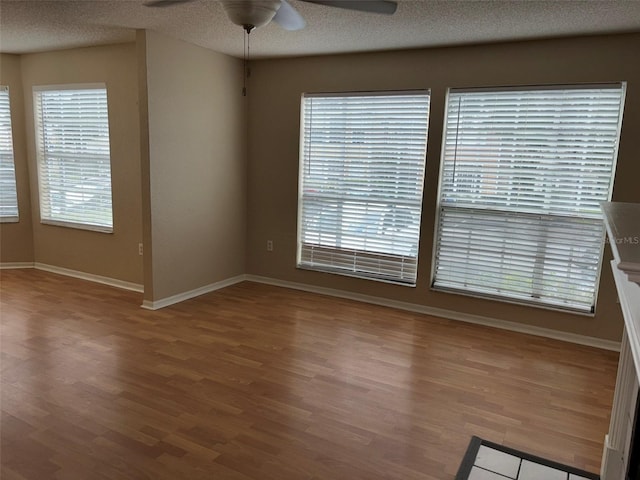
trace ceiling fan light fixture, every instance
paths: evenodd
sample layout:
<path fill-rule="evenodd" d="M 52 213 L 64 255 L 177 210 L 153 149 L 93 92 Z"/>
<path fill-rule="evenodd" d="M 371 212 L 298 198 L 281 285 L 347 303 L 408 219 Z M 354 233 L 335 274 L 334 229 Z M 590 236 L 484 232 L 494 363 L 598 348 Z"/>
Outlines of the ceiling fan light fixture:
<path fill-rule="evenodd" d="M 257 2 L 249 0 L 222 0 L 221 2 L 226 13 L 230 20 L 235 24 L 245 27 L 260 27 L 267 24 L 273 19 L 281 4 L 281 0 L 262 0 Z"/>

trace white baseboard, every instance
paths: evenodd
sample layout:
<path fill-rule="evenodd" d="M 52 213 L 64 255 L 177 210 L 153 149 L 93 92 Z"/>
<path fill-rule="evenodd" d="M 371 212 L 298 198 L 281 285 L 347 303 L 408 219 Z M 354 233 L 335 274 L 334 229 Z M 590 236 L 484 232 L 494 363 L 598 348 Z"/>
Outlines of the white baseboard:
<path fill-rule="evenodd" d="M 340 290 L 310 285 L 253 275 L 246 275 L 245 280 L 299 290 L 342 298 L 424 314 L 449 319 L 498 328 L 511 331 L 539 336 L 612 351 L 620 351 L 620 343 L 613 341 L 523 324 L 471 314 L 387 299 L 361 294 L 353 293 Z"/>
<path fill-rule="evenodd" d="M 34 268 L 34 262 L 2 262 L 4 263 L 0 263 L 0 270 L 3 269 L 19 269 Z"/>
<path fill-rule="evenodd" d="M 90 281 L 115 287 L 141 293 L 143 292 L 143 285 L 102 276 L 74 270 L 56 266 L 35 262 L 32 266 L 36 269 L 81 279 Z"/>
<path fill-rule="evenodd" d="M 156 310 L 211 292 L 239 283 L 246 280 L 246 275 L 240 275 L 207 285 L 185 292 L 161 299 L 154 301 L 144 300 L 141 307 L 150 310 Z"/>
<path fill-rule="evenodd" d="M 243 274 L 189 291 L 154 301 L 143 300 L 142 308 L 150 310 L 156 310 L 245 281 L 249 281 L 337 297 L 439 317 L 487 326 L 589 346 L 612 351 L 620 351 L 620 342 L 607 340 L 497 319 L 405 302 L 403 302 L 340 290 L 281 280 L 257 275 Z M 33 268 L 104 284 L 137 292 L 143 292 L 143 285 L 133 283 L 41 263 L 20 262 L 0 263 L 0 269 L 23 268 Z"/>

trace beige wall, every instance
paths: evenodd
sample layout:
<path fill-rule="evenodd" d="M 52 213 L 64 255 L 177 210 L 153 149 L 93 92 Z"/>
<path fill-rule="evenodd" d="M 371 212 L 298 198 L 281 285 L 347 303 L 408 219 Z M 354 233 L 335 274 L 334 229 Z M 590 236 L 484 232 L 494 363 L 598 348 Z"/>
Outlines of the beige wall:
<path fill-rule="evenodd" d="M 67 50 L 21 56 L 22 77 L 25 105 L 25 121 L 33 216 L 33 236 L 36 262 L 65 268 L 134 283 L 142 283 L 142 258 L 138 253 L 138 243 L 142 241 L 140 160 L 136 47 L 134 43 L 118 45 Z M 109 234 L 42 224 L 39 217 L 34 130 L 32 86 L 40 85 L 76 84 L 106 82 L 108 97 L 114 230 Z"/>
<path fill-rule="evenodd" d="M 254 61 L 248 97 L 241 97 L 242 69 L 241 61 L 155 33 L 140 31 L 137 45 L 131 44 L 71 50 L 21 56 L 1 55 L 0 82 L 11 87 L 21 223 L 1 226 L 1 262 L 35 261 L 136 283 L 145 283 L 145 300 L 156 301 L 245 273 L 249 273 L 538 326 L 618 341 L 621 331 L 621 318 L 611 275 L 605 262 L 596 317 L 592 318 L 429 291 L 437 183 L 446 87 L 556 83 L 628 81 L 628 91 L 613 200 L 640 202 L 637 182 L 640 177 L 640 67 L 637 61 L 640 39 L 638 34 L 368 54 Z M 304 92 L 431 88 L 432 97 L 418 285 L 412 288 L 295 269 L 300 95 Z M 31 87 L 35 85 L 104 82 L 108 83 L 115 231 L 112 235 L 39 224 Z M 137 246 L 145 238 L 144 268 Z M 266 239 L 274 240 L 274 252 L 266 252 Z M 34 207 L 31 233 L 29 199 Z"/>
<path fill-rule="evenodd" d="M 309 58 L 254 61 L 250 85 L 247 273 L 324 287 L 328 287 L 422 305 L 501 319 L 611 340 L 620 340 L 622 320 L 608 263 L 604 266 L 596 317 L 595 318 L 429 291 L 437 185 L 446 87 L 621 81 L 628 81 L 627 98 L 614 194 L 614 201 L 640 202 L 638 183 L 640 176 L 640 79 L 640 35 L 634 34 L 463 47 Z M 431 113 L 417 289 L 296 269 L 296 238 L 299 118 L 300 95 L 304 92 L 345 91 L 430 88 L 432 93 Z M 274 240 L 274 252 L 266 252 L 266 239 Z"/>
<path fill-rule="evenodd" d="M 24 262 L 29 263 L 34 262 L 34 256 L 31 205 L 29 182 L 29 173 L 27 161 L 24 121 L 24 113 L 23 90 L 21 79 L 20 57 L 16 55 L 0 54 L 0 84 L 9 86 L 10 103 L 13 139 L 15 168 L 19 211 L 19 223 L 0 223 L 0 263 Z"/>
<path fill-rule="evenodd" d="M 241 96 L 242 78 L 242 64 L 239 60 L 149 31 L 138 34 L 138 42 L 145 41 L 147 46 L 138 61 L 146 63 L 146 98 L 148 114 L 148 165 L 142 166 L 149 171 L 142 176 L 148 179 L 150 211 L 145 214 L 145 220 L 151 222 L 150 229 L 145 225 L 145 240 L 152 237 L 151 266 L 145 265 L 145 279 L 150 275 L 152 284 L 145 280 L 145 301 L 155 301 L 205 286 L 245 273 L 246 203 L 246 134 L 245 99 Z"/>

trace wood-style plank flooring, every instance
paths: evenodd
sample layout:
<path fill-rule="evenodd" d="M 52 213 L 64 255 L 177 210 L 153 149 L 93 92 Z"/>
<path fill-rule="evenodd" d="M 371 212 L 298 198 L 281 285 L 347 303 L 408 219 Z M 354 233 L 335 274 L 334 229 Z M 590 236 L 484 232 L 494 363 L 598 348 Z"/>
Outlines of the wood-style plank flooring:
<path fill-rule="evenodd" d="M 617 353 L 334 298 L 253 283 L 243 283 L 155 312 L 140 309 L 140 294 L 34 270 L 1 271 L 1 411 L 1 479 L 6 480 L 205 479 L 452 480 L 472 435 L 598 473 L 612 400 L 617 362 Z"/>

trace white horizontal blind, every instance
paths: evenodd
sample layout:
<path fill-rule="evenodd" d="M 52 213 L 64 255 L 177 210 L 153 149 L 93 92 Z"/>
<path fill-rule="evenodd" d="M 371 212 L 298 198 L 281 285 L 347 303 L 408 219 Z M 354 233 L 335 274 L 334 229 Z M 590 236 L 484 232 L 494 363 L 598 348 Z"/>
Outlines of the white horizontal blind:
<path fill-rule="evenodd" d="M 14 157 L 11 120 L 9 90 L 7 86 L 0 86 L 0 221 L 5 222 L 13 222 L 18 221 L 19 215 L 18 208 L 16 183 Z"/>
<path fill-rule="evenodd" d="M 304 95 L 303 100 L 299 199 L 298 266 L 362 277 L 415 285 L 425 163 L 429 105 L 429 91 L 356 94 Z"/>
<path fill-rule="evenodd" d="M 618 145 L 624 95 L 624 84 L 598 86 L 485 90 L 450 90 L 448 98 L 442 157 L 439 218 L 435 251 L 434 288 L 464 292 L 584 312 L 594 311 L 600 268 L 604 233 L 599 203 L 610 199 Z"/>
<path fill-rule="evenodd" d="M 109 132 L 106 87 L 98 88 L 34 89 L 34 101 L 38 140 L 38 156 L 41 222 L 108 232 L 113 231 Z"/>

